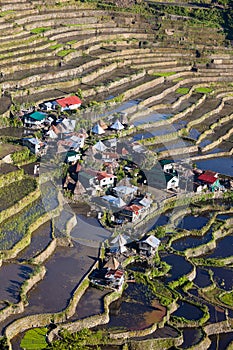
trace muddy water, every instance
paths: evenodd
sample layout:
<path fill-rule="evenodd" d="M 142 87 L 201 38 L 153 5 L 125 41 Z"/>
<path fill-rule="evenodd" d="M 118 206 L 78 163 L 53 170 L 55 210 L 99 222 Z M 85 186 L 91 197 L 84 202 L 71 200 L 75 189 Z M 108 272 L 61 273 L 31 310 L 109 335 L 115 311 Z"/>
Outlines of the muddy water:
<path fill-rule="evenodd" d="M 183 341 L 182 348 L 184 349 L 193 346 L 199 342 L 202 339 L 203 335 L 201 328 L 183 328 L 182 330 L 184 342 Z"/>
<path fill-rule="evenodd" d="M 28 299 L 29 303 L 29 307 L 25 310 L 27 314 L 48 312 L 58 312 L 66 307 L 69 300 L 74 289 L 80 281 L 82 277 L 90 268 L 96 260 L 99 251 L 96 249 L 75 244 L 73 248 L 59 247 L 51 259 L 49 259 L 45 266 L 46 266 L 47 272 L 44 278 L 29 295 Z"/>
<path fill-rule="evenodd" d="M 42 251 L 43 251 L 52 239 L 51 234 L 51 222 L 49 221 L 42 225 L 36 230 L 33 232 L 30 245 L 27 247 L 22 251 L 20 253 L 17 257 L 20 261 L 23 260 L 28 260 L 37 255 Z"/>
<path fill-rule="evenodd" d="M 70 321 L 80 319 L 94 315 L 99 314 L 104 312 L 104 297 L 111 291 L 104 289 L 106 290 L 101 290 L 91 287 L 89 287 L 78 303 L 75 314 L 70 318 Z"/>
<path fill-rule="evenodd" d="M 29 278 L 29 274 L 33 272 L 32 268 L 26 265 L 21 265 L 14 263 L 5 263 L 1 266 L 0 271 L 0 300 L 6 300 L 12 303 L 17 303 L 19 300 L 19 295 L 21 286 L 24 281 Z"/>
<path fill-rule="evenodd" d="M 156 322 L 160 322 L 166 314 L 166 308 L 160 305 L 157 299 L 155 299 L 146 286 L 139 284 L 130 284 L 124 292 L 122 297 L 118 300 L 110 305 L 110 321 L 107 326 L 111 328 L 114 327 L 127 329 L 132 330 L 136 330 L 143 329 L 149 327 Z M 132 321 L 132 315 L 134 316 Z"/>

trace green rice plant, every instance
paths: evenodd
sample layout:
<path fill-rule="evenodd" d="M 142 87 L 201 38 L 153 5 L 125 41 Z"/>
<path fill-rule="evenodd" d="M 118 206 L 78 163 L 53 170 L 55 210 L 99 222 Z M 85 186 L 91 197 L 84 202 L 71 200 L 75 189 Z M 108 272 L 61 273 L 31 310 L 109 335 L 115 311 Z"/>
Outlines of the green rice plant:
<path fill-rule="evenodd" d="M 55 50 L 62 47 L 64 45 L 60 44 L 53 44 L 55 45 L 51 45 L 49 48 L 49 49 L 54 50 Z"/>
<path fill-rule="evenodd" d="M 60 57 L 64 57 L 70 53 L 76 51 L 73 49 L 68 49 L 66 50 L 62 50 L 57 53 L 58 56 Z"/>
<path fill-rule="evenodd" d="M 177 73 L 175 72 L 156 72 L 151 74 L 154 76 L 163 77 L 168 77 L 173 75 Z"/>
<path fill-rule="evenodd" d="M 186 87 L 181 87 L 179 88 L 175 91 L 176 93 L 184 95 L 188 93 L 190 89 Z"/>
<path fill-rule="evenodd" d="M 212 92 L 214 90 L 212 88 L 206 87 L 199 87 L 195 89 L 196 92 L 201 93 L 207 94 Z"/>
<path fill-rule="evenodd" d="M 35 28 L 31 30 L 31 33 L 34 34 L 40 34 L 45 32 L 51 29 L 51 27 L 37 27 L 39 28 Z"/>
<path fill-rule="evenodd" d="M 222 294 L 219 296 L 219 300 L 225 304 L 231 306 L 233 306 L 233 291 L 229 291 L 231 292 L 226 292 Z"/>
<path fill-rule="evenodd" d="M 41 350 L 46 348 L 48 344 L 46 340 L 47 328 L 33 328 L 35 329 L 31 329 L 26 332 L 20 344 L 20 347 L 26 350 Z"/>

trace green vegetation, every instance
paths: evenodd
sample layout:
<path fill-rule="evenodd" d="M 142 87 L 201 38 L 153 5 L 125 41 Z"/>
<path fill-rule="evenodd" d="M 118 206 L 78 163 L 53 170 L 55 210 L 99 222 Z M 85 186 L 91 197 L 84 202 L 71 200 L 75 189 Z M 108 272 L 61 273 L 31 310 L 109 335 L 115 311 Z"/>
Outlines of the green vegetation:
<path fill-rule="evenodd" d="M 186 87 L 181 87 L 179 88 L 175 91 L 176 93 L 184 95 L 188 93 L 190 89 Z"/>
<path fill-rule="evenodd" d="M 55 50 L 62 47 L 64 45 L 60 44 L 53 44 L 55 45 L 51 45 L 50 48 L 51 50 Z"/>
<path fill-rule="evenodd" d="M 34 328 L 29 330 L 25 333 L 25 334 L 20 344 L 21 347 L 26 350 L 38 350 L 45 349 L 48 344 L 47 345 L 46 339 L 46 335 L 48 331 L 48 329 L 46 328 Z"/>
<path fill-rule="evenodd" d="M 30 193 L 36 189 L 37 185 L 37 183 L 35 179 L 27 177 L 24 177 L 22 180 L 13 182 L 13 183 L 8 186 L 7 186 L 0 188 L 0 211 L 8 208 L 15 204 Z"/>
<path fill-rule="evenodd" d="M 34 34 L 40 34 L 45 32 L 51 29 L 51 27 L 37 27 L 39 28 L 35 28 L 31 30 L 31 33 Z"/>
<path fill-rule="evenodd" d="M 107 340 L 107 338 L 103 333 L 101 330 L 94 332 L 88 329 L 84 329 L 76 333 L 72 333 L 72 334 L 65 330 L 63 331 L 59 334 L 60 338 L 60 339 L 55 341 L 50 345 L 48 345 L 46 349 L 53 350 L 62 350 L 66 349 L 75 350 L 79 349 L 80 350 L 97 349 L 95 350 L 99 349 L 98 344 L 105 344 Z"/>
<path fill-rule="evenodd" d="M 30 204 L 17 214 L 4 221 L 1 225 L 0 232 L 0 243 L 1 241 L 0 250 L 11 249 L 14 245 L 24 237 L 27 232 L 29 226 L 40 217 L 45 213 L 44 208 L 40 199 L 38 199 Z"/>
<path fill-rule="evenodd" d="M 232 306 L 233 306 L 233 291 L 229 292 L 227 292 L 220 295 L 219 297 L 220 301 L 227 305 Z"/>
<path fill-rule="evenodd" d="M 6 16 L 10 14 L 12 14 L 16 11 L 11 10 L 8 10 L 0 12 L 0 17 L 2 17 Z"/>
<path fill-rule="evenodd" d="M 36 161 L 37 157 L 36 156 L 31 154 L 29 149 L 26 147 L 25 146 L 22 150 L 14 152 L 11 156 L 11 158 L 14 164 L 19 165 L 20 165 Z"/>
<path fill-rule="evenodd" d="M 194 90 L 199 93 L 207 94 L 213 91 L 213 89 L 208 87 L 199 87 Z"/>
<path fill-rule="evenodd" d="M 153 76 L 164 77 L 168 77 L 173 75 L 177 73 L 175 72 L 171 72 L 173 71 L 169 72 L 158 72 L 152 73 Z"/>
<path fill-rule="evenodd" d="M 58 56 L 60 57 L 64 57 L 70 53 L 76 51 L 73 49 L 69 49 L 65 50 L 62 50 L 58 52 L 57 53 Z"/>

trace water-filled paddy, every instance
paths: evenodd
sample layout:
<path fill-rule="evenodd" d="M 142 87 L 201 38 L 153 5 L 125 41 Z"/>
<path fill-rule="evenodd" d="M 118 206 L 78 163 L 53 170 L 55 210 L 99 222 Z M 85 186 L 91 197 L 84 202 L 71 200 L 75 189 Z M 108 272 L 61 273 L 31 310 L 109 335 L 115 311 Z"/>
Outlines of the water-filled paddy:
<path fill-rule="evenodd" d="M 204 244 L 208 242 L 212 239 L 212 230 L 210 230 L 203 236 L 186 236 L 177 240 L 172 243 L 172 248 L 179 251 L 183 251 L 187 249 L 196 247 Z"/>
<path fill-rule="evenodd" d="M 216 157 L 208 159 L 203 160 L 199 160 L 195 161 L 197 165 L 197 167 L 202 169 L 205 170 L 209 170 L 211 169 L 213 171 L 218 172 L 225 175 L 233 176 L 233 157 L 229 157 Z"/>
<path fill-rule="evenodd" d="M 30 259 L 45 249 L 45 248 L 49 243 L 52 239 L 51 234 L 51 222 L 49 221 L 40 226 L 39 228 L 32 233 L 30 246 L 28 246 L 22 251 L 18 254 L 17 258 L 20 260 L 26 260 Z"/>
<path fill-rule="evenodd" d="M 167 262 L 171 267 L 171 268 L 168 273 L 170 274 L 166 277 L 165 278 L 165 282 L 167 283 L 177 279 L 182 276 L 192 271 L 192 267 L 193 269 L 192 264 L 191 264 L 182 256 L 171 254 L 169 255 L 164 257 L 160 260 Z"/>
<path fill-rule="evenodd" d="M 232 268 L 224 267 L 209 267 L 207 268 L 214 272 L 214 280 L 220 288 L 224 289 L 224 290 L 228 291 L 232 290 L 233 272 Z"/>
<path fill-rule="evenodd" d="M 111 292 L 110 291 L 105 289 L 106 290 L 101 290 L 93 287 L 89 287 L 81 298 L 77 306 L 75 314 L 70 318 L 70 321 L 80 319 L 94 315 L 99 314 L 104 312 L 104 296 Z"/>
<path fill-rule="evenodd" d="M 216 247 L 212 253 L 207 255 L 206 257 L 211 258 L 225 258 L 233 255 L 233 236 L 227 236 L 223 238 L 218 240 L 217 242 L 217 246 Z"/>
<path fill-rule="evenodd" d="M 203 227 L 208 223 L 209 219 L 207 216 L 199 216 L 187 215 L 180 221 L 179 222 L 177 226 L 179 228 L 189 230 L 199 230 Z"/>
<path fill-rule="evenodd" d="M 59 247 L 45 265 L 47 270 L 46 274 L 44 278 L 29 295 L 28 299 L 29 301 L 29 306 L 26 310 L 27 314 L 49 312 L 58 312 L 66 307 L 69 300 L 74 289 L 80 281 L 82 277 L 96 261 L 98 250 L 90 247 L 82 246 L 76 243 L 73 247 Z"/>
<path fill-rule="evenodd" d="M 184 342 L 183 340 L 182 348 L 187 348 L 193 346 L 199 342 L 202 339 L 203 335 L 201 328 L 183 328 L 182 330 L 183 336 Z"/>
<path fill-rule="evenodd" d="M 223 349 L 227 349 L 227 347 L 233 340 L 233 332 L 229 332 L 231 333 L 226 333 L 214 334 L 210 336 L 209 337 L 211 341 L 211 344 L 209 348 L 207 349 L 210 350 Z"/>
<path fill-rule="evenodd" d="M 210 278 L 210 276 L 207 269 L 201 268 L 202 267 L 197 267 L 196 270 L 196 279 L 195 277 L 194 282 L 199 288 L 203 288 L 208 286 L 212 284 L 212 282 Z"/>
<path fill-rule="evenodd" d="M 156 322 L 160 322 L 166 313 L 166 308 L 160 305 L 157 299 L 152 295 L 148 289 L 148 287 L 141 284 L 135 284 L 131 283 L 128 287 L 123 293 L 122 297 L 110 305 L 110 322 L 108 323 L 108 327 L 115 327 L 127 329 L 132 330 L 142 329 L 146 328 L 150 326 Z M 133 320 L 131 319 L 133 314 Z"/>
<path fill-rule="evenodd" d="M 188 320 L 196 320 L 200 319 L 203 315 L 203 312 L 196 306 L 191 304 L 184 301 L 178 302 L 179 308 L 171 315 L 179 317 L 183 317 L 187 319 Z"/>
<path fill-rule="evenodd" d="M 5 263 L 1 266 L 0 271 L 0 300 L 6 300 L 12 303 L 17 303 L 19 300 L 20 288 L 24 281 L 29 278 L 29 276 L 33 271 L 33 269 L 29 266 L 25 265 L 21 265 L 14 263 Z"/>

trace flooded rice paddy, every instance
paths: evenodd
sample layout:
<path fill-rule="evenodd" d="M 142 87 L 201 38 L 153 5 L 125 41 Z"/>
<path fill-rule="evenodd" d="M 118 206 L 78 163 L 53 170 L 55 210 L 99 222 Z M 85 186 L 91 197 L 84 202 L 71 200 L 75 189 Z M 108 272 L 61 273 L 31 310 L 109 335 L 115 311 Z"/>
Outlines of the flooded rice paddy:
<path fill-rule="evenodd" d="M 197 167 L 202 169 L 205 170 L 209 170 L 211 169 L 213 171 L 218 172 L 225 175 L 233 176 L 233 157 L 215 157 L 213 158 L 212 158 L 204 160 L 198 160 L 196 161 Z"/>
<path fill-rule="evenodd" d="M 110 305 L 110 321 L 106 327 L 111 328 L 116 327 L 131 330 L 137 330 L 146 328 L 150 327 L 153 323 L 161 321 L 166 314 L 166 308 L 159 304 L 158 300 L 152 295 L 147 286 L 141 284 L 133 283 L 128 285 L 127 289 L 123 293 L 122 297 Z M 134 315 L 133 318 L 133 323 L 132 320 L 132 315 Z"/>
<path fill-rule="evenodd" d="M 212 238 L 212 230 L 209 230 L 205 235 L 201 236 L 187 236 L 179 239 L 172 243 L 172 248 L 179 251 L 183 251 L 187 249 L 196 247 L 204 244 L 209 242 Z"/>

